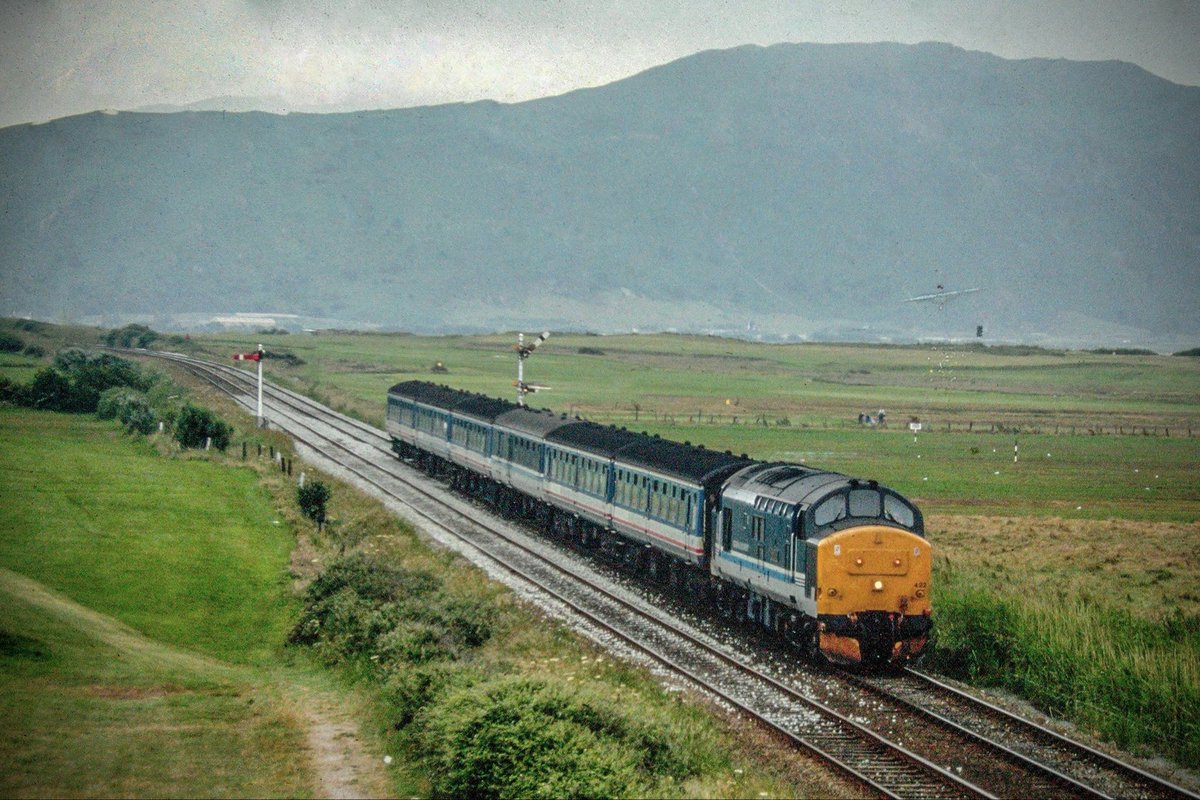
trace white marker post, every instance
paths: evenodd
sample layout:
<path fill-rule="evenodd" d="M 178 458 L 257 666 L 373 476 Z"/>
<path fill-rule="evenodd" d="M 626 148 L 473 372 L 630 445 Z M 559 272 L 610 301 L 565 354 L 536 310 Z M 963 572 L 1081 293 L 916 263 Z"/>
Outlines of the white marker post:
<path fill-rule="evenodd" d="M 261 343 L 258 348 L 257 371 L 257 416 L 256 423 L 259 428 L 265 427 L 265 422 L 263 408 L 263 363 L 264 349 Z"/>

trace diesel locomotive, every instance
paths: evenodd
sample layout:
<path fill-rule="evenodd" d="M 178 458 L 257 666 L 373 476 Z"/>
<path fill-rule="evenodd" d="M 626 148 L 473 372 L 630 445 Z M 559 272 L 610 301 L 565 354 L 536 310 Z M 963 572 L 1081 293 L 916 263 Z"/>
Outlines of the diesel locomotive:
<path fill-rule="evenodd" d="M 898 493 L 877 483 L 791 463 L 767 463 L 553 413 L 421 381 L 406 381 L 388 391 L 386 421 L 394 452 L 509 513 L 534 518 L 539 524 L 616 555 L 689 594 L 710 598 L 724 613 L 750 619 L 798 644 L 807 653 L 842 665 L 899 666 L 921 651 L 931 630 L 930 580 L 932 557 L 919 509 Z"/>

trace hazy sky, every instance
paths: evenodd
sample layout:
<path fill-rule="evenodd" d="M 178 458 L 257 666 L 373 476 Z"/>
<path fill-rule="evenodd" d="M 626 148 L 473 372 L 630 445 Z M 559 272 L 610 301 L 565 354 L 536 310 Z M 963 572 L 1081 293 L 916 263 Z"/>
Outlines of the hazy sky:
<path fill-rule="evenodd" d="M 942 41 L 1011 58 L 1038 57 L 1130 61 L 1174 82 L 1200 86 L 1200 0 L 1002 0 L 915 0 L 911 2 L 765 2 L 758 0 L 616 0 L 588 3 L 571 0 L 412 0 L 96 0 L 0 0 L 0 126 L 102 109 L 129 109 L 166 104 L 183 105 L 216 97 L 256 97 L 256 106 L 274 110 L 320 107 L 332 110 L 393 107 L 488 98 L 511 102 L 607 83 L 699 50 L 784 42 Z"/>

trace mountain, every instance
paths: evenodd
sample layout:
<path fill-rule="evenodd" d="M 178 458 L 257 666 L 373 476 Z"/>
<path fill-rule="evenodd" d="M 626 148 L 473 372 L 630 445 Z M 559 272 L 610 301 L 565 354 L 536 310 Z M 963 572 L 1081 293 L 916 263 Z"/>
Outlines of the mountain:
<path fill-rule="evenodd" d="M 989 337 L 1108 343 L 1194 340 L 1200 333 L 1200 88 L 1175 85 L 1126 63 L 1010 60 L 939 44 L 789 45 L 703 52 L 602 87 L 514 105 L 489 102 L 343 114 L 185 113 L 99 113 L 0 129 L 0 312 L 59 318 L 229 311 L 275 311 L 425 331 L 512 328 L 742 330 L 830 339 L 972 334 L 982 324 Z M 904 302 L 939 286 L 982 289 L 943 304 Z"/>

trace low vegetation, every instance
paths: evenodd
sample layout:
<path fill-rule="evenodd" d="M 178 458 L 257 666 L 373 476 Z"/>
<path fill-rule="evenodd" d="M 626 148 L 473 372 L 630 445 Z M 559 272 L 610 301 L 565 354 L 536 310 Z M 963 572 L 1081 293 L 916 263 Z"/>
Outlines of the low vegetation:
<path fill-rule="evenodd" d="M 989 575 L 955 569 L 943 560 L 936 571 L 935 600 L 938 616 L 936 644 L 926 662 L 930 667 L 977 685 L 999 687 L 1019 695 L 1056 718 L 1073 720 L 1087 731 L 1135 753 L 1150 756 L 1161 753 L 1190 768 L 1200 767 L 1200 616 L 1170 610 L 1147 617 L 1115 603 L 1063 592 L 1048 596 L 1027 596 L 999 589 Z"/>
<path fill-rule="evenodd" d="M 428 551 L 409 530 L 344 486 L 334 496 L 350 495 L 347 504 L 333 503 L 327 533 L 332 544 L 347 535 L 360 541 L 316 576 L 304 594 L 304 608 L 289 640 L 377 691 L 381 720 L 390 733 L 391 751 L 405 755 L 397 770 L 397 787 L 405 793 L 491 798 L 587 796 L 827 796 L 837 790 L 797 770 L 795 754 L 771 763 L 771 752 L 730 744 L 737 739 L 704 709 L 665 692 L 643 671 L 612 661 L 600 650 L 515 603 L 506 589 L 485 580 L 450 554 Z M 354 531 L 365 528 L 372 532 L 363 538 Z"/>

